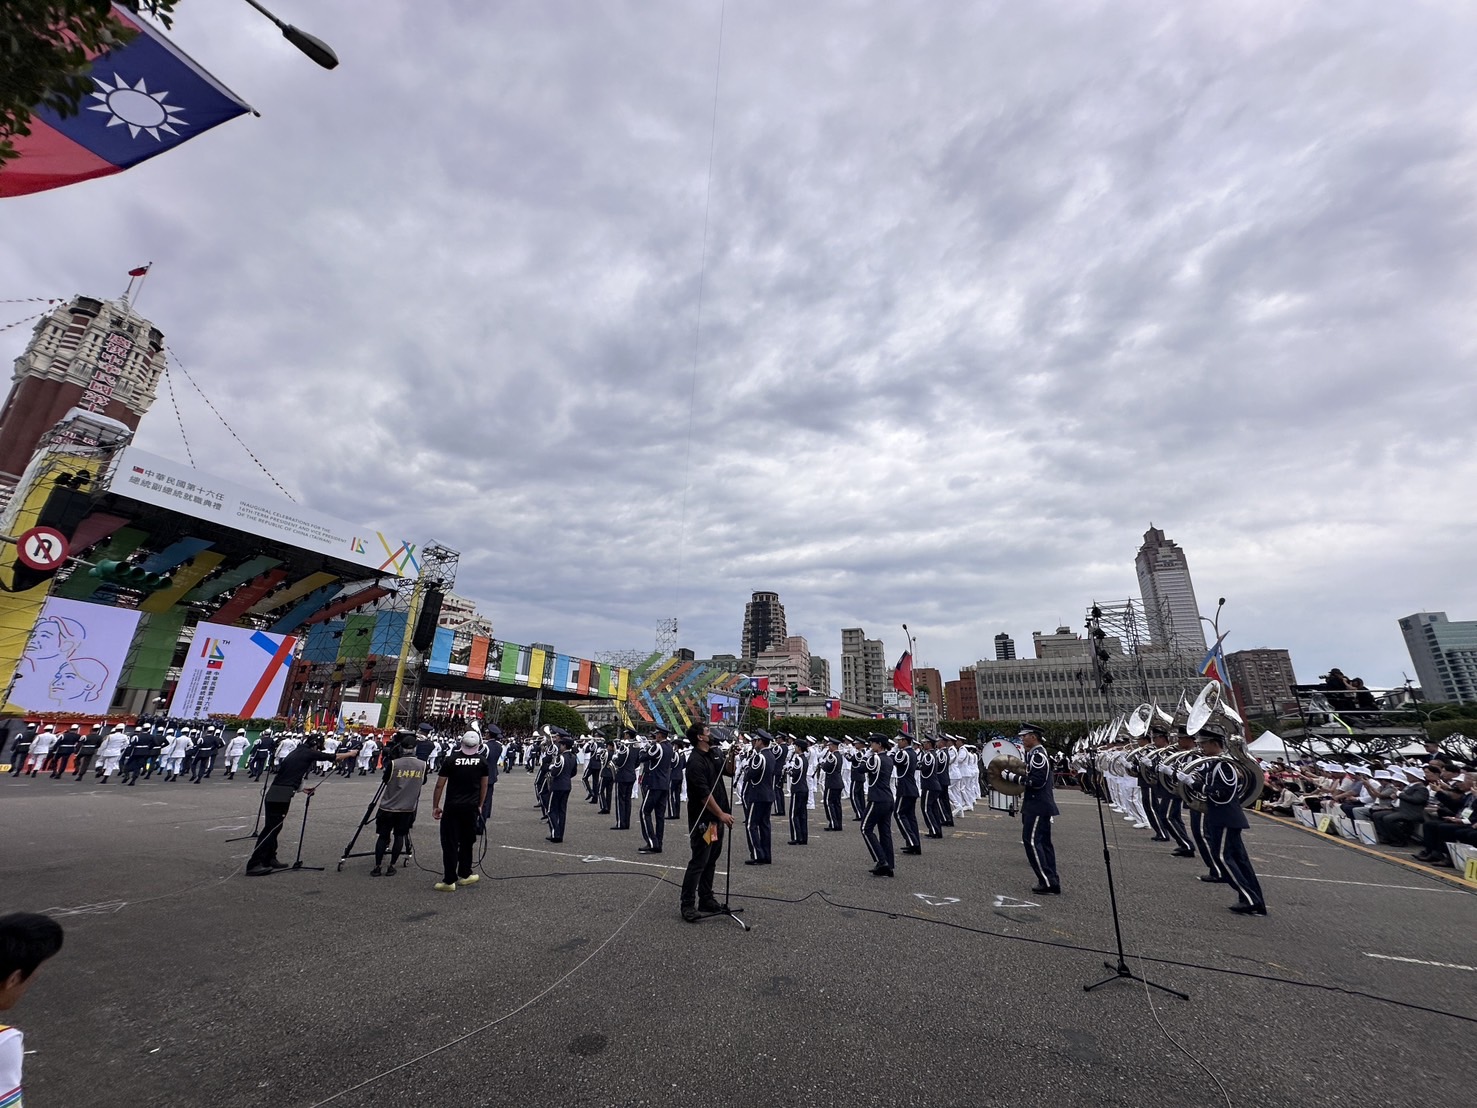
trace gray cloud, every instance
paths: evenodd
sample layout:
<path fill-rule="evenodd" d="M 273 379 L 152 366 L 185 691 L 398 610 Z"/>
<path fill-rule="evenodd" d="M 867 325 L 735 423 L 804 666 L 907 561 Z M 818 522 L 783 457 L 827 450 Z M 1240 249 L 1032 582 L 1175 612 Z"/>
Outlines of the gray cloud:
<path fill-rule="evenodd" d="M 375 11 L 340 0 L 288 15 L 336 45 L 344 65 L 318 72 L 247 9 L 182 10 L 178 40 L 262 111 L 120 176 L 5 204 L 9 296 L 115 291 L 129 266 L 156 261 L 140 304 L 239 431 L 305 504 L 461 549 L 462 583 L 507 637 L 580 652 L 650 643 L 657 618 L 678 615 L 684 642 L 703 653 L 735 649 L 748 591 L 779 590 L 794 628 L 835 660 L 841 626 L 860 624 L 898 646 L 903 620 L 919 633 L 922 659 L 949 671 L 991 652 L 991 636 L 1079 623 L 1088 601 L 1133 594 L 1132 554 L 1151 519 L 1187 547 L 1202 600 L 1225 594 L 1231 646 L 1287 645 L 1305 677 L 1334 664 L 1386 683 L 1408 667 L 1394 618 L 1426 605 L 1477 618 L 1471 561 L 1473 273 L 1472 15 L 1364 2 L 1337 6 L 728 4 L 699 337 L 697 319 L 718 16 L 716 5 L 449 5 Z M 187 389 L 179 399 L 202 464 L 264 482 Z M 181 454 L 172 414 L 162 401 L 139 435 L 146 449 Z"/>

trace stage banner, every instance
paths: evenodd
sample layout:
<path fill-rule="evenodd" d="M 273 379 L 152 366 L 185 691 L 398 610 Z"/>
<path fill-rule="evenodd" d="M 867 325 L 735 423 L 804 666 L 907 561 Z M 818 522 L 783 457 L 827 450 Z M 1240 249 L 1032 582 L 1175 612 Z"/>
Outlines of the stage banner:
<path fill-rule="evenodd" d="M 272 716 L 278 712 L 297 638 L 250 629 L 202 622 L 196 626 L 194 639 L 184 663 L 169 712 L 177 718 L 200 719 L 217 714 L 243 717 Z"/>
<path fill-rule="evenodd" d="M 9 698 L 11 705 L 33 712 L 72 712 L 103 715 L 110 709 L 121 671 L 140 619 L 140 611 L 53 597 L 46 599 L 16 670 Z"/>

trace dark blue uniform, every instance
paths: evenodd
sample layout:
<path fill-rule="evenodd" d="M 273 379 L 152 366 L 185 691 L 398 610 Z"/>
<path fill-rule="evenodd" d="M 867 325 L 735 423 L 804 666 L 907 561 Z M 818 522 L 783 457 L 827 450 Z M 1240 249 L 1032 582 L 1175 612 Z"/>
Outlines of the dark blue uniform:
<path fill-rule="evenodd" d="M 808 754 L 797 745 L 785 762 L 785 776 L 790 786 L 790 813 L 789 817 L 790 835 L 789 845 L 808 845 L 808 813 L 810 764 Z"/>
<path fill-rule="evenodd" d="M 841 797 L 843 786 L 843 762 L 839 752 L 829 749 L 820 755 L 818 767 L 822 776 L 823 806 L 826 817 L 826 831 L 840 831 L 842 827 Z"/>
<path fill-rule="evenodd" d="M 933 750 L 925 750 L 920 756 L 920 773 L 922 781 L 922 809 L 927 837 L 941 840 L 949 779 L 948 774 L 949 764 L 947 755 Z"/>
<path fill-rule="evenodd" d="M 601 756 L 601 766 L 600 770 L 598 800 L 599 806 L 597 811 L 601 814 L 607 814 L 611 813 L 614 790 L 614 776 L 613 763 L 615 748 L 613 743 L 607 743 Z"/>
<path fill-rule="evenodd" d="M 503 745 L 501 741 L 496 735 L 491 735 L 484 744 L 485 756 L 488 767 L 488 788 L 481 812 L 484 823 L 490 819 L 494 790 L 499 777 L 501 759 L 503 755 Z"/>
<path fill-rule="evenodd" d="M 688 755 L 684 752 L 674 751 L 674 762 L 668 798 L 667 820 L 678 820 L 681 816 L 681 784 L 685 778 L 685 768 Z"/>
<path fill-rule="evenodd" d="M 894 803 L 891 785 L 893 762 L 889 755 L 873 752 L 868 755 L 862 763 L 865 777 L 867 803 L 861 831 L 866 846 L 874 862 L 873 874 L 891 877 L 894 867 L 894 858 L 891 825 Z"/>
<path fill-rule="evenodd" d="M 1051 818 L 1059 813 L 1054 797 L 1051 765 L 1045 747 L 1037 744 L 1025 753 L 1024 793 L 1021 809 L 1023 846 L 1038 881 L 1035 891 L 1057 893 L 1061 892 L 1051 835 Z"/>
<path fill-rule="evenodd" d="M 788 745 L 781 741 L 777 741 L 765 750 L 773 756 L 776 769 L 776 777 L 774 787 L 774 799 L 772 814 L 782 816 L 786 814 L 784 787 L 785 780 L 783 769 L 788 759 L 789 751 Z"/>
<path fill-rule="evenodd" d="M 1245 909 L 1261 914 L 1266 912 L 1262 891 L 1243 842 L 1242 833 L 1250 825 L 1240 802 L 1243 781 L 1240 768 L 1228 759 L 1213 761 L 1201 770 L 1201 786 L 1208 800 L 1203 825 L 1213 858 L 1240 899 L 1240 904 L 1232 910 Z"/>
<path fill-rule="evenodd" d="M 904 840 L 903 854 L 921 854 L 916 811 L 919 789 L 915 773 L 918 766 L 918 754 L 909 743 L 890 753 L 896 776 L 895 803 L 894 817 Z"/>
<path fill-rule="evenodd" d="M 866 769 L 867 753 L 846 754 L 846 758 L 850 765 L 850 784 L 849 799 L 854 814 L 853 821 L 860 821 L 864 820 L 866 803 L 865 798 Z"/>
<path fill-rule="evenodd" d="M 629 830 L 631 819 L 632 794 L 637 774 L 637 757 L 629 745 L 622 744 L 617 747 L 612 763 L 616 822 L 611 829 L 618 830 Z"/>
<path fill-rule="evenodd" d="M 669 809 L 669 797 L 676 758 L 674 749 L 667 739 L 645 745 L 638 756 L 643 772 L 643 785 L 641 811 L 642 834 L 646 853 L 660 853 L 663 845 L 664 825 Z"/>
<path fill-rule="evenodd" d="M 574 776 L 577 770 L 577 759 L 571 750 L 561 748 L 552 755 L 548 770 L 548 816 L 551 833 L 547 840 L 557 844 L 563 841 L 568 802 Z"/>
<path fill-rule="evenodd" d="M 750 857 L 745 864 L 768 864 L 772 861 L 770 820 L 774 801 L 777 765 L 773 752 L 767 748 L 754 750 L 749 756 L 745 768 L 745 789 L 743 799 L 747 839 Z"/>

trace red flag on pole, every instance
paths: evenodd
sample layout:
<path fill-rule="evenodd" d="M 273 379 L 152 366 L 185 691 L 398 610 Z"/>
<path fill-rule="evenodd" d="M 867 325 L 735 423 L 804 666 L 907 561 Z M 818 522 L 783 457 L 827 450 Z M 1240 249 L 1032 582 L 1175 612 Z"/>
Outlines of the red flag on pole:
<path fill-rule="evenodd" d="M 141 277 L 146 275 L 150 267 L 150 263 L 141 267 L 137 267 L 128 271 L 128 276 L 133 277 Z"/>
<path fill-rule="evenodd" d="M 910 651 L 905 651 L 894 668 L 893 679 L 893 686 L 895 690 L 912 695 L 914 691 L 912 657 Z"/>
<path fill-rule="evenodd" d="M 825 703 L 827 717 L 833 719 L 840 718 L 841 714 L 841 703 L 839 699 L 827 699 Z"/>
<path fill-rule="evenodd" d="M 718 724 L 723 722 L 723 706 L 717 702 L 710 703 L 710 723 Z"/>

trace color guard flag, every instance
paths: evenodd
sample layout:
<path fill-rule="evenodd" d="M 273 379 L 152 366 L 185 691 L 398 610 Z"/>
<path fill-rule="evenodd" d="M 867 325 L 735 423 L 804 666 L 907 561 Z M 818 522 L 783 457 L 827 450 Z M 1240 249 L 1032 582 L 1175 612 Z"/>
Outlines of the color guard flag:
<path fill-rule="evenodd" d="M 893 679 L 893 686 L 895 690 L 912 695 L 914 691 L 912 657 L 910 651 L 905 651 L 894 668 Z"/>
<path fill-rule="evenodd" d="M 1224 687 L 1229 687 L 1226 667 L 1222 650 L 1223 634 L 1208 651 L 1200 664 L 1199 671 L 1200 675 L 1208 680 L 1216 680 Z"/>
<path fill-rule="evenodd" d="M 83 100 L 78 114 L 64 118 L 50 108 L 36 107 L 30 123 L 31 135 L 16 135 L 12 141 L 18 156 L 0 166 L 0 197 L 29 194 L 120 172 L 253 109 L 175 46 L 148 21 L 113 4 L 113 18 L 138 33 L 125 44 L 93 57 L 90 75 L 95 90 Z"/>
<path fill-rule="evenodd" d="M 145 276 L 148 272 L 151 265 L 143 265 L 145 266 L 135 268 L 128 271 L 128 276 L 133 277 L 140 277 Z"/>
<path fill-rule="evenodd" d="M 826 713 L 827 717 L 834 719 L 841 717 L 841 703 L 839 699 L 827 699 L 825 703 Z"/>

